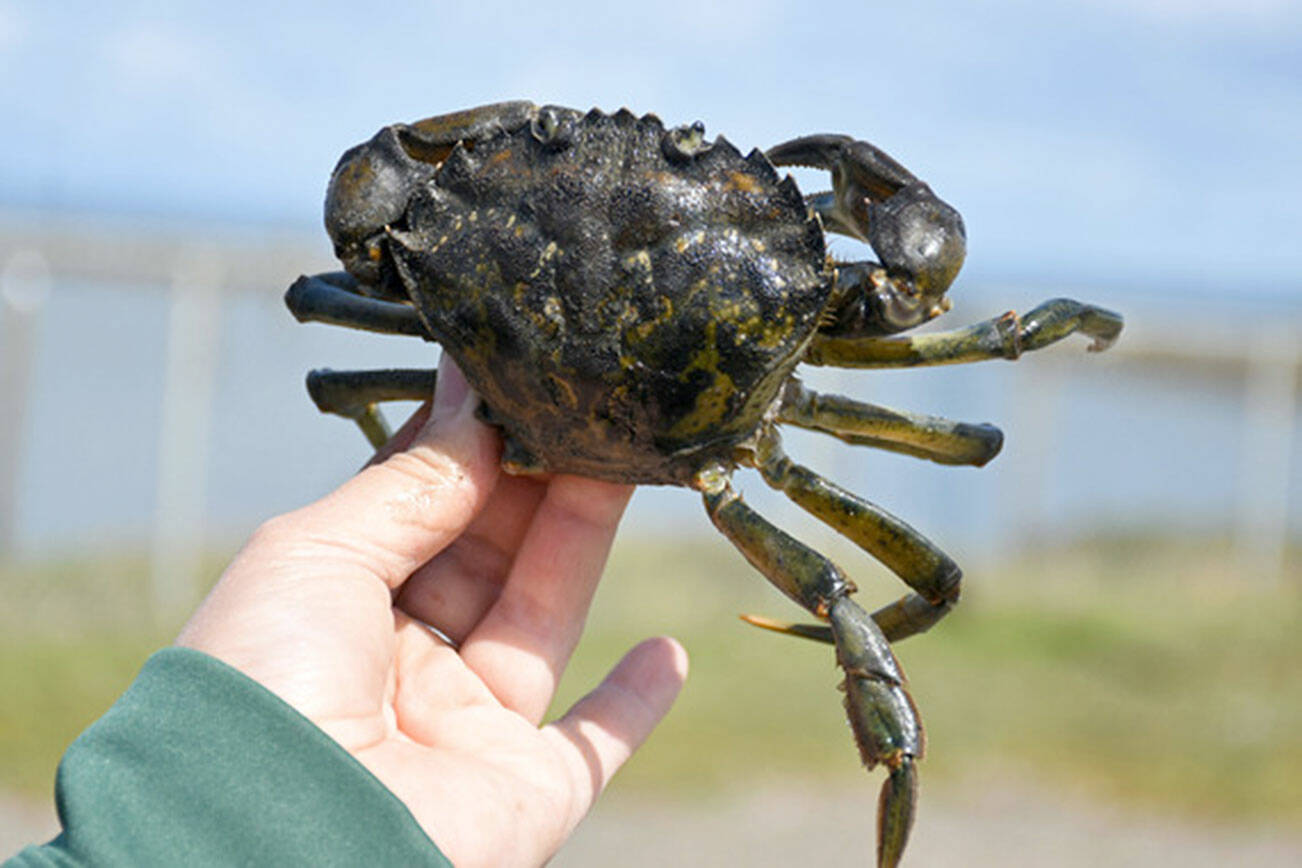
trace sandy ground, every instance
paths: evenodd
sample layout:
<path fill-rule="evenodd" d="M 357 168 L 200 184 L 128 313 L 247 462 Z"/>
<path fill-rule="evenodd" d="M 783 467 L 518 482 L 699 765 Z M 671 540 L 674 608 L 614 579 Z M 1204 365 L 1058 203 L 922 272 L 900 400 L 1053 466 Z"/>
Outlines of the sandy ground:
<path fill-rule="evenodd" d="M 1182 868 L 1302 866 L 1302 831 L 1236 828 L 1127 813 L 1021 783 L 1000 789 L 957 788 L 926 793 L 904 864 L 916 868 L 936 866 L 1057 866 L 1067 868 L 1182 866 Z M 552 864 L 561 868 L 591 868 L 614 865 L 629 868 L 670 865 L 818 866 L 824 868 L 870 865 L 874 836 L 875 787 L 832 793 L 802 788 L 786 793 L 771 789 L 733 801 L 689 807 L 660 805 L 614 796 L 597 810 Z"/>
<path fill-rule="evenodd" d="M 1302 831 L 1255 830 L 1135 814 L 1085 802 L 1028 784 L 991 789 L 964 788 L 928 793 L 904 864 L 918 868 L 926 866 L 1040 866 L 1125 868 L 1129 866 L 1199 868 L 1231 864 L 1246 868 L 1302 865 Z M 870 788 L 826 792 L 803 787 L 791 791 L 767 790 L 740 798 L 684 805 L 613 795 L 601 805 L 552 864 L 564 868 L 665 866 L 670 865 L 765 866 L 812 864 L 824 868 L 870 865 L 874 795 Z M 46 840 L 57 830 L 52 808 L 0 794 L 0 859 L 33 841 Z"/>
<path fill-rule="evenodd" d="M 0 859 L 6 858 L 27 844 L 47 840 L 57 832 L 58 826 L 53 807 L 18 798 L 7 793 L 0 793 Z"/>

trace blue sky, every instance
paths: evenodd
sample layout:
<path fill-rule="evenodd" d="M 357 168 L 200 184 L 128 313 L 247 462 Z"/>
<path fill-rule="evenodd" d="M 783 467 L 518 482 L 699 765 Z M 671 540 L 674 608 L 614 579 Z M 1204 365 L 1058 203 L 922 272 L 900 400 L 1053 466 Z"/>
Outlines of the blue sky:
<path fill-rule="evenodd" d="M 966 215 L 971 269 L 1181 278 L 1302 295 L 1302 5 L 1275 0 L 1155 0 L 839 3 L 808 4 L 773 0 L 657 0 L 653 3 L 281 3 L 0 0 L 0 207 L 131 213 L 316 228 L 325 181 L 338 154 L 382 125 L 505 98 L 656 112 L 670 122 L 701 120 L 739 145 L 766 145 L 809 131 L 843 131 L 878 143 L 928 181 Z"/>

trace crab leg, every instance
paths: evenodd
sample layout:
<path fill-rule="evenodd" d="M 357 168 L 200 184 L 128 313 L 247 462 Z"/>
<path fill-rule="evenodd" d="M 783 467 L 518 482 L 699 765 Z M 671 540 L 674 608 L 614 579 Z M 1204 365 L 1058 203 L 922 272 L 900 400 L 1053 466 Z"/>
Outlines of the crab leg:
<path fill-rule="evenodd" d="M 872 618 L 891 643 L 927 630 L 948 613 L 958 600 L 962 573 L 956 563 L 918 531 L 890 513 L 788 459 L 782 451 L 778 435 L 774 431 L 762 437 L 758 443 L 754 462 L 769 485 L 782 491 L 797 504 L 847 537 L 901 578 L 914 592 L 873 612 Z M 822 625 L 799 625 L 746 614 L 742 618 L 755 626 L 825 642 L 835 642 L 830 631 Z"/>
<path fill-rule="evenodd" d="M 884 565 L 937 610 L 936 621 L 958 601 L 962 573 L 956 563 L 938 547 L 914 528 L 880 507 L 838 486 L 809 469 L 790 460 L 783 451 L 776 431 L 761 436 L 756 446 L 754 463 L 767 483 L 785 494 L 798 505 L 842 534 Z"/>
<path fill-rule="evenodd" d="M 874 611 L 871 616 L 886 638 L 892 644 L 927 630 L 949 612 L 951 606 L 934 606 L 918 593 L 911 593 Z M 741 618 L 752 625 L 773 631 L 831 644 L 836 644 L 830 627 L 820 624 L 797 624 L 745 613 Z"/>
<path fill-rule="evenodd" d="M 791 378 L 786 385 L 778 406 L 778 421 L 833 435 L 848 443 L 869 446 L 931 460 L 941 464 L 982 466 L 997 455 L 1003 444 L 1003 433 L 993 425 L 958 422 L 938 417 L 911 413 L 857 401 L 838 395 L 822 394 L 806 388 L 798 379 Z"/>
<path fill-rule="evenodd" d="M 816 335 L 803 361 L 809 364 L 859 368 L 910 367 L 962 363 L 991 359 L 1016 359 L 1024 352 L 1041 349 L 1077 332 L 1093 339 L 1089 351 L 1104 351 L 1115 341 L 1124 326 L 1122 316 L 1106 309 L 1064 298 L 1058 298 L 1043 303 L 1022 317 L 1010 312 L 959 330 L 904 337 L 843 337 Z"/>
<path fill-rule="evenodd" d="M 300 276 L 286 292 L 285 301 L 291 312 L 299 322 L 313 321 L 376 332 L 417 336 L 432 340 L 414 308 L 408 304 L 369 297 L 363 290 L 363 285 L 346 272 L 331 272 L 310 276 Z"/>
<path fill-rule="evenodd" d="M 913 820 L 917 786 L 915 761 L 923 755 L 924 737 L 914 704 L 905 687 L 904 677 L 886 639 L 871 617 L 848 597 L 852 587 L 838 567 L 812 549 L 780 530 L 746 505 L 732 487 L 727 471 L 717 465 L 699 473 L 695 484 L 702 492 L 707 511 L 717 527 L 761 573 L 782 591 L 810 611 L 828 620 L 839 663 L 845 674 L 845 708 L 862 761 L 870 769 L 883 762 L 890 772 L 879 797 L 877 862 L 879 866 L 896 866 L 904 849 Z"/>
<path fill-rule="evenodd" d="M 393 369 L 358 371 L 335 371 L 328 369 L 317 369 L 308 373 L 306 383 L 309 394 L 320 411 L 351 419 L 357 423 L 373 447 L 378 449 L 391 437 L 391 431 L 375 404 L 385 401 L 406 400 L 428 400 L 433 393 L 436 377 L 435 370 L 419 369 Z"/>

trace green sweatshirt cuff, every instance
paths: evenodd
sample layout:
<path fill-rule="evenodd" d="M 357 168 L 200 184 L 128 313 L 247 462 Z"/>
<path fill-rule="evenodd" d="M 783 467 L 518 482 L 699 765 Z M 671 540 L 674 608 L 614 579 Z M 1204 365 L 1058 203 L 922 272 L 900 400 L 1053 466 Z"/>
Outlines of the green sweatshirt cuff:
<path fill-rule="evenodd" d="M 121 699 L 70 746 L 59 767 L 55 795 L 63 832 L 47 845 L 27 848 L 6 863 L 6 867 L 57 865 L 408 865 L 451 866 L 404 806 L 383 784 L 316 726 L 264 687 L 214 658 L 191 649 L 171 648 L 156 652 Z"/>

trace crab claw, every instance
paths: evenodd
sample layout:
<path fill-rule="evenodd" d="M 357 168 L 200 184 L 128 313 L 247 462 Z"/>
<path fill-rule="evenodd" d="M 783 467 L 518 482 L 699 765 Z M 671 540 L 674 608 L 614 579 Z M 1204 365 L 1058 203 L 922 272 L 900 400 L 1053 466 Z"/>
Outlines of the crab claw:
<path fill-rule="evenodd" d="M 838 284 L 843 300 L 837 311 L 838 334 L 867 336 L 894 333 L 918 326 L 947 309 L 945 293 L 958 274 L 966 255 L 965 227 L 958 211 L 935 195 L 931 188 L 876 146 L 841 135 L 823 134 L 803 137 L 773 147 L 766 154 L 775 165 L 798 165 L 830 170 L 834 191 L 810 196 L 807 201 L 819 215 L 826 229 L 866 241 L 878 255 L 881 263 L 853 263 L 862 274 L 844 275 Z"/>

